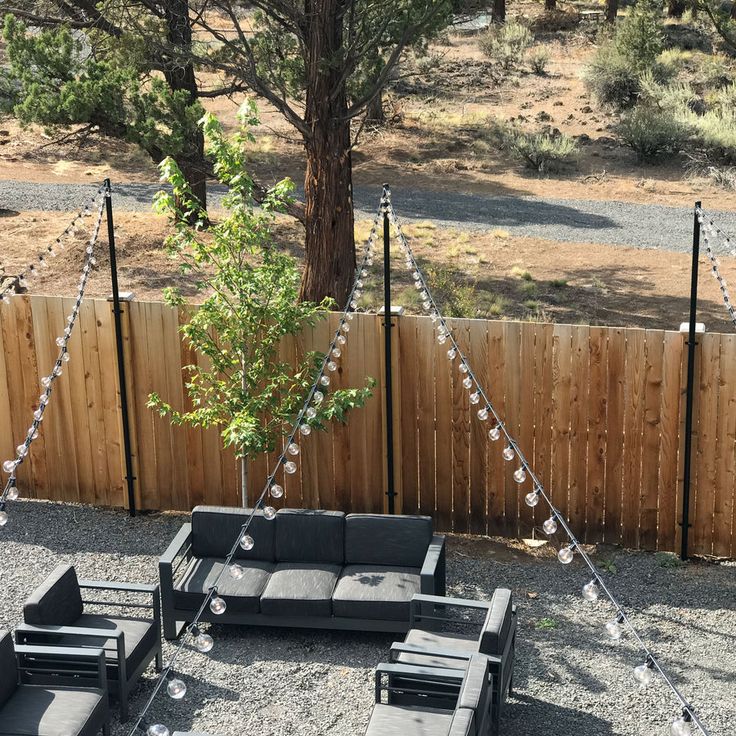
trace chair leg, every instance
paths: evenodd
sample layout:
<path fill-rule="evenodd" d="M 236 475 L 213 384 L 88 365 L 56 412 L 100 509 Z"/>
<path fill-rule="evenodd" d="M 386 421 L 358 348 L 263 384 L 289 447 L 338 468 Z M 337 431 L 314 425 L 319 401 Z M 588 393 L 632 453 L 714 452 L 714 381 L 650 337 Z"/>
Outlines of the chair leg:
<path fill-rule="evenodd" d="M 119 705 L 120 709 L 120 717 L 121 723 L 127 722 L 129 716 L 127 684 L 121 677 L 119 685 L 119 697 L 120 701 Z"/>
<path fill-rule="evenodd" d="M 102 732 L 103 736 L 110 736 L 110 723 L 109 719 L 103 724 L 102 728 Z"/>
<path fill-rule="evenodd" d="M 163 668 L 162 646 L 159 638 L 158 648 L 157 648 L 155 658 L 155 669 L 157 673 L 161 672 Z"/>

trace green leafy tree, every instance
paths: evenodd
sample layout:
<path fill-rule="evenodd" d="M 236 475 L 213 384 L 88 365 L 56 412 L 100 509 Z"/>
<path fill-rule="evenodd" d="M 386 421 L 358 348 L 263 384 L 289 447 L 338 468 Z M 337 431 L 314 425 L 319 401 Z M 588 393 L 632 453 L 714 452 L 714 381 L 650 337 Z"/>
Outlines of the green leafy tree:
<path fill-rule="evenodd" d="M 231 139 L 226 138 L 215 116 L 205 115 L 202 122 L 217 178 L 230 189 L 222 204 L 227 215 L 205 231 L 203 227 L 205 214 L 173 158 L 165 159 L 161 165 L 162 179 L 169 183 L 174 191 L 158 193 L 156 209 L 171 216 L 174 231 L 167 241 L 167 248 L 194 280 L 204 299 L 182 328 L 183 339 L 203 360 L 186 368 L 188 375 L 186 386 L 193 408 L 179 412 L 156 393 L 149 396 L 149 406 L 168 416 L 174 424 L 221 428 L 224 445 L 233 447 L 241 459 L 243 498 L 245 504 L 247 488 L 247 457 L 273 450 L 291 424 L 325 356 L 315 352 L 307 355 L 295 368 L 279 359 L 279 346 L 284 336 L 295 335 L 325 316 L 330 302 L 316 303 L 298 300 L 300 273 L 295 260 L 274 243 L 272 233 L 274 214 L 282 209 L 294 186 L 287 179 L 279 183 L 264 197 L 260 208 L 254 208 L 254 182 L 247 172 L 244 143 L 254 141 L 250 129 L 257 121 L 255 106 L 248 102 L 240 110 L 241 130 Z M 329 420 L 345 420 L 348 410 L 363 405 L 370 395 L 373 382 L 369 379 L 366 387 L 328 391 L 310 423 L 320 429 Z M 182 295 L 171 288 L 165 292 L 166 301 L 173 306 L 184 307 Z"/>

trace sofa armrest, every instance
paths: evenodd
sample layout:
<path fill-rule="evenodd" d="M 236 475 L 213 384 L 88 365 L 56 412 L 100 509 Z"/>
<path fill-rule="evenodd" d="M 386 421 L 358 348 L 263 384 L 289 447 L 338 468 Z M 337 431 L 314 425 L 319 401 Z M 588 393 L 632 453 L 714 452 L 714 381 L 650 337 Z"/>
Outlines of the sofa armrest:
<path fill-rule="evenodd" d="M 90 674 L 90 670 L 83 669 L 73 666 L 78 662 L 87 661 L 96 666 L 97 674 L 97 685 L 103 692 L 107 693 L 108 686 L 107 682 L 106 657 L 103 649 L 95 648 L 32 645 L 15 645 L 15 652 L 18 659 L 18 667 L 22 682 L 25 678 L 31 680 L 30 684 L 41 684 L 44 679 L 46 684 L 53 683 L 53 678 L 61 676 L 76 677 Z M 67 665 L 61 668 L 60 664 Z"/>
<path fill-rule="evenodd" d="M 499 588 L 494 591 L 481 634 L 479 650 L 482 654 L 497 655 L 504 653 L 508 639 L 514 635 L 516 622 L 516 609 L 512 602 L 512 594 L 509 589 Z"/>
<path fill-rule="evenodd" d="M 421 593 L 441 596 L 445 595 L 446 559 L 445 544 L 446 540 L 445 536 L 435 534 L 430 542 L 420 574 L 420 587 Z"/>

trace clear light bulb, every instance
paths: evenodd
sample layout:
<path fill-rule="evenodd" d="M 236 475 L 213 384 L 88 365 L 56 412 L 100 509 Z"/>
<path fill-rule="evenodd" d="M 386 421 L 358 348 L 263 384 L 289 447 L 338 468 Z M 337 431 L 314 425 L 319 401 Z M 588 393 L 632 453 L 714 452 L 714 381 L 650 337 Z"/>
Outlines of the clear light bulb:
<path fill-rule="evenodd" d="M 306 423 L 302 423 L 299 428 L 300 433 L 305 436 L 309 435 L 311 432 L 311 427 L 310 425 Z"/>
<path fill-rule="evenodd" d="M 225 601 L 215 593 L 215 595 L 210 602 L 210 608 L 212 612 L 216 615 L 222 615 L 226 610 L 227 606 Z"/>
<path fill-rule="evenodd" d="M 515 455 L 513 448 L 510 445 L 505 447 L 502 454 L 504 459 L 507 461 L 512 461 Z"/>
<path fill-rule="evenodd" d="M 520 484 L 524 482 L 527 476 L 525 471 L 523 467 L 519 467 L 514 473 L 513 476 L 515 481 Z"/>
<path fill-rule="evenodd" d="M 543 530 L 547 535 L 551 535 L 556 532 L 558 527 L 556 519 L 553 517 L 549 517 L 543 524 Z"/>
<path fill-rule="evenodd" d="M 453 360 L 454 360 L 457 355 L 455 348 L 450 348 L 447 352 L 448 359 Z"/>
<path fill-rule="evenodd" d="M 689 721 L 683 716 L 681 716 L 672 723 L 670 731 L 671 736 L 691 736 L 692 730 Z"/>
<path fill-rule="evenodd" d="M 212 650 L 214 645 L 214 641 L 212 637 L 208 634 L 203 632 L 199 632 L 196 636 L 194 640 L 194 645 L 197 650 L 202 653 L 206 653 Z"/>
<path fill-rule="evenodd" d="M 346 337 L 342 334 L 341 334 L 337 336 L 336 341 L 338 344 L 342 345 L 346 344 Z"/>
<path fill-rule="evenodd" d="M 284 465 L 284 469 L 287 474 L 293 474 L 296 472 L 297 468 L 296 464 L 292 461 L 287 461 Z"/>
<path fill-rule="evenodd" d="M 469 399 L 471 404 L 478 404 L 480 400 L 480 396 L 478 392 L 477 391 L 470 394 Z"/>
<path fill-rule="evenodd" d="M 525 502 L 529 507 L 533 507 L 537 505 L 539 501 L 539 495 L 536 491 L 532 491 L 525 495 Z"/>
<path fill-rule="evenodd" d="M 263 513 L 264 517 L 268 520 L 273 520 L 276 515 L 276 509 L 270 506 L 265 506 L 263 509 Z"/>
<path fill-rule="evenodd" d="M 7 513 L 3 510 L 1 511 L 0 512 L 0 527 L 4 527 L 7 523 L 9 518 Z"/>
<path fill-rule="evenodd" d="M 291 442 L 287 447 L 287 452 L 293 456 L 297 456 L 300 452 L 300 448 L 298 444 Z"/>
<path fill-rule="evenodd" d="M 588 601 L 596 601 L 599 596 L 599 589 L 597 583 L 593 580 L 592 580 L 583 586 L 582 591 L 583 598 Z"/>
<path fill-rule="evenodd" d="M 320 391 L 318 390 L 314 392 L 313 397 L 313 402 L 316 404 L 320 404 L 324 399 L 324 394 Z"/>
<path fill-rule="evenodd" d="M 445 335 L 444 334 L 440 334 L 439 336 L 438 334 L 437 340 L 439 344 L 443 344 L 445 343 L 447 339 Z"/>
<path fill-rule="evenodd" d="M 305 415 L 307 419 L 313 419 L 315 418 L 317 413 L 315 408 L 314 410 L 313 406 L 306 409 Z"/>
<path fill-rule="evenodd" d="M 13 472 L 17 466 L 17 462 L 14 460 L 7 460 L 3 462 L 2 468 L 4 472 L 9 474 Z"/>
<path fill-rule="evenodd" d="M 572 547 L 567 546 L 560 549 L 558 553 L 558 560 L 563 564 L 569 564 L 573 561 L 574 553 Z"/>
<path fill-rule="evenodd" d="M 459 371 L 464 374 L 467 373 L 469 369 L 466 363 L 462 362 L 459 367 Z"/>
<path fill-rule="evenodd" d="M 489 413 L 487 407 L 485 407 L 477 411 L 478 420 L 485 421 L 489 418 Z"/>
<path fill-rule="evenodd" d="M 8 491 L 6 496 L 7 500 L 13 501 L 17 500 L 19 496 L 19 492 L 16 486 L 11 486 Z"/>
<path fill-rule="evenodd" d="M 326 366 L 329 371 L 333 372 L 337 370 L 337 364 L 333 361 L 331 360 L 327 362 Z"/>
<path fill-rule="evenodd" d="M 240 564 L 233 563 L 228 566 L 228 570 L 230 577 L 236 580 L 242 579 L 244 575 L 244 569 Z"/>
<path fill-rule="evenodd" d="M 463 379 L 462 383 L 464 387 L 464 388 L 469 389 L 472 387 L 473 383 L 472 379 L 469 377 L 467 377 Z"/>
<path fill-rule="evenodd" d="M 149 726 L 147 730 L 147 736 L 170 736 L 169 730 L 165 725 L 161 724 L 154 724 Z"/>
<path fill-rule="evenodd" d="M 501 431 L 498 425 L 489 430 L 489 436 L 491 440 L 495 442 L 499 439 L 501 435 Z"/>
<path fill-rule="evenodd" d="M 331 353 L 333 357 L 338 358 L 341 356 L 341 349 L 337 346 L 332 349 Z"/>
<path fill-rule="evenodd" d="M 605 629 L 607 634 L 612 640 L 616 641 L 620 639 L 622 635 L 622 630 L 620 624 L 617 620 L 612 620 L 605 624 Z"/>
<path fill-rule="evenodd" d="M 633 673 L 634 678 L 641 687 L 644 688 L 650 684 L 653 678 L 654 674 L 652 669 L 648 663 L 643 663 L 634 668 Z"/>
<path fill-rule="evenodd" d="M 283 497 L 284 493 L 283 487 L 278 484 L 273 484 L 270 488 L 270 494 L 272 498 L 279 498 Z"/>
<path fill-rule="evenodd" d="M 180 678 L 173 678 L 168 681 L 167 686 L 167 692 L 170 697 L 175 700 L 180 700 L 185 697 L 187 690 L 186 684 Z"/>
<path fill-rule="evenodd" d="M 242 549 L 246 551 L 252 550 L 254 546 L 254 541 L 253 537 L 248 534 L 244 534 L 241 538 L 239 543 Z"/>

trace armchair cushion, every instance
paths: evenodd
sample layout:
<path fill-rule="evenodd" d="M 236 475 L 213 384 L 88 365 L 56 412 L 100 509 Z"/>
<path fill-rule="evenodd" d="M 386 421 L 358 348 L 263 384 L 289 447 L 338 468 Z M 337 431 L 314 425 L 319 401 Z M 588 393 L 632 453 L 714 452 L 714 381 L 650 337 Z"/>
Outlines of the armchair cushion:
<path fill-rule="evenodd" d="M 243 525 L 252 513 L 250 509 L 210 506 L 196 506 L 192 513 L 192 554 L 198 558 L 226 558 Z M 274 546 L 275 526 L 274 521 L 265 519 L 261 511 L 257 510 L 251 522 L 248 533 L 254 538 L 254 548 L 246 551 L 239 546 L 235 554 L 236 559 L 259 560 L 274 562 Z"/>
<path fill-rule="evenodd" d="M 260 613 L 259 600 L 275 567 L 274 563 L 254 560 L 242 560 L 237 562 L 243 567 L 244 575 L 237 581 L 226 571 L 219 580 L 218 593 L 226 600 L 228 611 L 244 613 Z M 204 596 L 213 585 L 225 564 L 225 559 L 215 559 L 211 558 L 199 559 L 193 558 L 181 579 L 174 587 L 174 602 L 177 607 L 187 610 L 195 610 L 201 605 Z"/>
<path fill-rule="evenodd" d="M 0 631 L 0 711 L 3 706 L 12 696 L 18 685 L 18 678 L 16 657 L 11 634 L 6 631 L 4 632 Z"/>
<path fill-rule="evenodd" d="M 382 704 L 378 703 L 374 707 L 365 736 L 419 736 L 447 736 L 453 719 L 453 713 L 444 710 Z"/>
<path fill-rule="evenodd" d="M 383 620 L 408 621 L 410 601 L 413 595 L 420 590 L 420 570 L 416 567 L 398 567 L 373 564 L 371 565 L 348 565 L 344 568 L 333 594 L 332 610 L 335 616 Z"/>
<path fill-rule="evenodd" d="M 281 562 L 315 562 L 342 565 L 344 561 L 344 539 L 345 517 L 344 512 L 302 509 L 280 509 L 276 517 L 275 547 L 276 561 Z"/>
<path fill-rule="evenodd" d="M 410 652 L 401 652 L 398 657 L 398 661 L 409 664 L 426 665 L 445 668 L 459 668 L 463 666 L 462 660 L 442 657 L 431 652 L 451 652 L 470 656 L 478 652 L 478 638 L 472 635 L 456 633 L 443 633 L 427 631 L 420 629 L 410 629 L 405 638 L 405 643 L 424 648 L 425 653 L 414 654 Z"/>
<path fill-rule="evenodd" d="M 512 594 L 509 589 L 499 588 L 494 592 L 488 612 L 484 623 L 480 641 L 479 652 L 486 654 L 499 654 L 503 653 L 507 637 L 512 624 L 513 611 Z"/>
<path fill-rule="evenodd" d="M 332 596 L 341 568 L 337 565 L 292 562 L 294 563 L 278 563 L 261 597 L 260 608 L 262 613 L 275 616 L 329 617 L 332 612 Z"/>
<path fill-rule="evenodd" d="M 24 623 L 35 625 L 71 625 L 83 614 L 83 606 L 81 594 L 75 569 L 68 565 L 59 565 L 31 595 L 27 600 L 24 606 Z"/>
<path fill-rule="evenodd" d="M 100 728 L 105 719 L 107 704 L 107 696 L 104 691 L 97 689 L 79 689 L 68 687 L 59 687 L 55 688 L 29 685 L 20 685 L 10 699 L 4 706 L 0 715 L 0 734 L 16 736 L 93 736 Z"/>
<path fill-rule="evenodd" d="M 398 566 L 421 568 L 424 562 L 428 547 L 432 538 L 432 521 L 430 517 L 420 516 L 392 516 L 376 514 L 348 514 L 345 523 L 345 564 L 354 564 Z"/>

